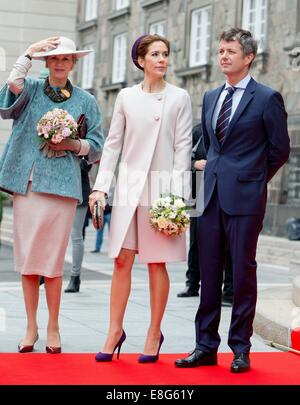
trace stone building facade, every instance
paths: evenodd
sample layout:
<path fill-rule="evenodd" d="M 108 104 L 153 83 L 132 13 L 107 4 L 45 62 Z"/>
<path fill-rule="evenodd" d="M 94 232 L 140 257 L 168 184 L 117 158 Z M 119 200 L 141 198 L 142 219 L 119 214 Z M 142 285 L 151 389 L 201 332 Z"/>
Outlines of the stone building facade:
<path fill-rule="evenodd" d="M 74 81 L 95 95 L 102 110 L 104 131 L 108 131 L 116 96 L 122 87 L 138 83 L 142 78 L 142 74 L 132 63 L 130 57 L 130 49 L 133 42 L 139 35 L 149 32 L 165 35 L 171 42 L 171 61 L 167 77 L 167 81 L 184 88 L 188 91 L 192 99 L 194 122 L 199 122 L 202 98 L 205 91 L 223 83 L 224 79 L 218 68 L 217 53 L 219 36 L 222 30 L 231 26 L 239 26 L 250 29 L 259 41 L 259 53 L 252 69 L 252 74 L 255 79 L 280 91 L 284 98 L 289 116 L 288 122 L 292 148 L 290 159 L 270 183 L 267 214 L 265 220 L 265 232 L 280 235 L 284 235 L 286 218 L 300 216 L 300 16 L 300 0 L 96 0 L 54 0 L 50 2 L 43 0 L 0 0 L 0 84 L 4 83 L 13 64 L 19 54 L 32 42 L 44 37 L 55 35 L 63 35 L 73 38 L 77 37 L 78 46 L 96 50 L 90 56 L 82 59 L 75 69 Z M 8 136 L 11 123 L 0 120 L 0 152 Z M 43 66 L 40 62 L 34 62 L 31 73 L 38 75 Z"/>
<path fill-rule="evenodd" d="M 224 78 L 218 67 L 217 53 L 220 32 L 231 26 L 238 26 L 252 30 L 259 43 L 259 52 L 252 68 L 252 75 L 256 80 L 276 89 L 282 93 L 289 116 L 288 122 L 292 148 L 289 162 L 282 168 L 269 185 L 268 205 L 264 229 L 266 233 L 285 235 L 285 221 L 292 216 L 300 217 L 300 0 L 295 0 L 139 0 L 81 0 L 78 5 L 77 28 L 80 46 L 92 47 L 96 51 L 92 61 L 79 69 L 77 79 L 80 84 L 86 76 L 90 77 L 88 88 L 97 98 L 103 113 L 103 126 L 107 133 L 116 96 L 122 87 L 133 85 L 142 79 L 141 73 L 132 63 L 130 57 L 131 46 L 135 39 L 143 33 L 154 32 L 164 35 L 171 41 L 171 61 L 167 77 L 167 81 L 184 88 L 188 91 L 192 99 L 194 122 L 198 122 L 200 117 L 202 97 L 205 91 L 216 87 L 224 82 Z M 88 9 L 90 13 L 86 19 Z"/>
<path fill-rule="evenodd" d="M 44 0 L 0 0 L 0 88 L 4 85 L 11 69 L 18 56 L 22 54 L 30 44 L 51 36 L 60 35 L 75 39 L 76 35 L 76 30 L 77 0 L 54 0 L 50 1 Z M 0 154 L 9 135 L 12 121 L 0 119 Z M 29 75 L 35 76 L 39 76 L 44 67 L 44 62 L 34 61 Z"/>

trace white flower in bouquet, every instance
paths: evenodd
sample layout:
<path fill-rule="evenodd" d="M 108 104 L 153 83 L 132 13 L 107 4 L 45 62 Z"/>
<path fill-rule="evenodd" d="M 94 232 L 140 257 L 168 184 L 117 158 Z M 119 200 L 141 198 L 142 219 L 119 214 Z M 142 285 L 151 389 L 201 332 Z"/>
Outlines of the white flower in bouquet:
<path fill-rule="evenodd" d="M 65 156 L 67 152 L 63 151 L 59 151 L 55 152 L 48 148 L 48 143 L 58 144 L 63 140 L 67 138 L 76 139 L 77 137 L 77 123 L 71 115 L 66 111 L 62 109 L 56 108 L 51 111 L 46 112 L 38 122 L 37 129 L 38 135 L 43 142 L 41 144 L 40 149 L 42 149 L 45 156 L 50 157 L 57 156 L 55 157 Z"/>
<path fill-rule="evenodd" d="M 151 226 L 157 231 L 161 232 L 166 235 L 171 236 L 175 236 L 185 232 L 189 225 L 190 221 L 189 217 L 186 210 L 186 206 L 182 199 L 174 196 L 175 195 L 170 195 L 165 197 L 161 197 L 155 201 L 149 211 L 149 218 Z"/>

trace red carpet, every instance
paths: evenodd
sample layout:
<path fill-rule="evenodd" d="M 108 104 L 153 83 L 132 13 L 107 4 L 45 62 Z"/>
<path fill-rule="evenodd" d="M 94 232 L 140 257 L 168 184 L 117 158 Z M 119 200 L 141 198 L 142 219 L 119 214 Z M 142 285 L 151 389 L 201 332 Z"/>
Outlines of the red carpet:
<path fill-rule="evenodd" d="M 121 354 L 120 358 L 110 363 L 97 363 L 94 359 L 94 354 L 67 354 L 51 355 L 36 353 L 21 354 L 17 353 L 0 353 L 0 385 L 117 385 L 240 385 L 300 385 L 300 357 L 291 353 L 280 353 L 251 353 L 252 370 L 248 373 L 235 375 L 229 372 L 229 368 L 232 358 L 232 353 L 218 354 L 218 366 L 208 367 L 200 367 L 192 369 L 177 369 L 173 364 L 175 359 L 183 356 L 179 354 L 162 354 L 158 362 L 154 364 L 137 364 L 137 354 Z"/>

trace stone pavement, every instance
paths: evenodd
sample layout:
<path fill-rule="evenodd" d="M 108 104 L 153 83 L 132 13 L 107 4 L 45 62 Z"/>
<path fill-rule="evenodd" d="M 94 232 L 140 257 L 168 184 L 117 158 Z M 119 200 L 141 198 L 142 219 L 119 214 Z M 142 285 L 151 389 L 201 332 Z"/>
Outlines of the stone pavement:
<path fill-rule="evenodd" d="M 91 224 L 87 229 L 85 245 L 85 253 L 82 273 L 80 293 L 70 294 L 63 293 L 61 306 L 60 323 L 63 352 L 95 352 L 99 351 L 104 340 L 108 329 L 110 284 L 113 266 L 112 260 L 107 257 L 107 230 L 105 234 L 102 254 L 89 252 L 94 249 L 95 231 Z M 12 243 L 12 216 L 11 209 L 6 209 L 2 229 L 2 245 L 0 249 L 0 352 L 15 352 L 18 342 L 23 335 L 25 326 L 24 306 L 19 275 L 13 272 Z M 162 326 L 162 330 L 165 336 L 165 341 L 162 347 L 162 352 L 169 353 L 184 353 L 193 349 L 195 336 L 194 325 L 194 319 L 200 298 L 177 298 L 177 293 L 184 287 L 186 266 L 185 262 L 168 265 L 171 286 L 168 303 Z M 150 316 L 149 307 L 148 275 L 145 266 L 135 263 L 132 276 L 132 289 L 125 317 L 124 327 L 128 337 L 121 349 L 125 352 L 142 352 Z M 259 289 L 264 290 L 274 279 L 274 273 L 280 283 L 288 284 L 288 275 L 286 266 L 260 264 L 259 268 L 264 275 Z M 38 320 L 40 338 L 36 346 L 36 350 L 42 353 L 45 349 L 47 315 L 44 286 L 40 290 L 40 299 Z M 220 326 L 220 333 L 222 341 L 220 348 L 221 352 L 231 351 L 227 345 L 227 332 L 231 314 L 231 308 L 223 308 Z M 274 351 L 276 350 L 266 345 L 261 337 L 254 335 L 252 339 L 252 351 Z M 69 278 L 71 254 L 71 246 L 67 249 L 64 283 L 64 288 Z"/>

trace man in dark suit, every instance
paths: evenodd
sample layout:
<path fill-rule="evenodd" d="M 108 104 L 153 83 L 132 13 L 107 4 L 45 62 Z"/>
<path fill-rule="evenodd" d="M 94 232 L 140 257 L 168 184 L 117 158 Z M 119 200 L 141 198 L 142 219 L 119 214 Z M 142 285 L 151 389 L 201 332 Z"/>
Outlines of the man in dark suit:
<path fill-rule="evenodd" d="M 192 297 L 199 296 L 200 279 L 200 275 L 198 259 L 197 229 L 197 217 L 193 215 L 190 219 L 190 226 L 189 230 L 190 236 L 190 242 L 188 256 L 188 268 L 186 272 L 186 288 L 177 294 L 177 297 Z M 193 141 L 192 162 L 192 199 L 196 201 L 197 179 L 196 177 L 199 172 L 204 170 L 206 163 L 206 155 L 205 146 L 203 140 L 201 124 L 198 124 L 193 127 L 192 135 Z"/>
<path fill-rule="evenodd" d="M 197 216 L 191 216 L 190 221 L 190 227 L 189 231 L 190 235 L 190 242 L 188 256 L 188 268 L 186 272 L 186 288 L 177 294 L 177 297 L 194 297 L 199 296 L 200 281 L 201 275 L 201 271 L 199 268 L 197 234 Z M 196 195 L 199 184 L 197 177 L 198 174 L 204 170 L 206 163 L 206 152 L 202 132 L 201 124 L 198 124 L 193 127 L 192 135 L 193 141 L 193 147 L 191 163 L 192 169 L 192 200 L 196 200 Z M 226 259 L 225 268 L 223 293 L 222 294 L 222 306 L 226 306 L 228 307 L 232 305 L 233 294 L 233 290 L 232 267 L 229 253 Z"/>
<path fill-rule="evenodd" d="M 228 339 L 228 344 L 234 354 L 230 370 L 237 373 L 248 371 L 250 367 L 249 355 L 257 295 L 256 264 L 255 258 L 258 237 L 263 225 L 267 196 L 267 183 L 287 160 L 289 155 L 289 138 L 287 128 L 287 116 L 282 97 L 277 91 L 256 82 L 249 74 L 249 68 L 257 53 L 257 44 L 250 32 L 236 28 L 232 28 L 222 33 L 219 46 L 219 61 L 221 69 L 226 77 L 226 83 L 217 89 L 207 92 L 204 96 L 202 110 L 202 121 L 203 135 L 208 153 L 205 174 L 203 199 L 198 202 L 203 205 L 203 215 L 198 218 L 198 243 L 201 274 L 201 300 L 195 319 L 196 335 L 196 348 L 187 358 L 175 360 L 178 367 L 192 367 L 217 364 L 217 352 L 220 342 L 218 331 L 221 311 L 221 293 L 223 266 L 226 246 L 228 246 L 232 260 L 234 293 L 231 322 Z"/>

